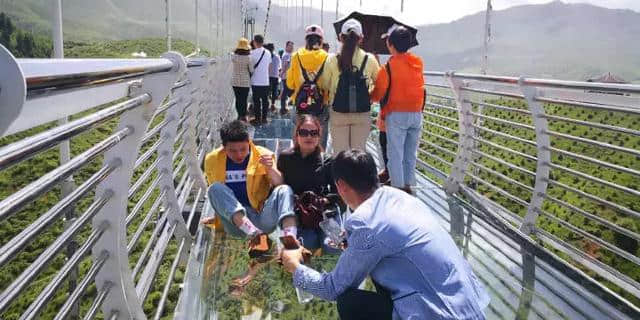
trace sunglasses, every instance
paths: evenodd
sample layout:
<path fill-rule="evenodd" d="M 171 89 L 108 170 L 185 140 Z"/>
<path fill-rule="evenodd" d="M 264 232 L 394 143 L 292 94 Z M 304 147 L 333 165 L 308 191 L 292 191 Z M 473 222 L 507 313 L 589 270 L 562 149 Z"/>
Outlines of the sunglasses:
<path fill-rule="evenodd" d="M 309 137 L 307 136 L 315 137 L 319 135 L 319 130 L 315 129 L 316 130 L 298 129 L 297 134 L 298 132 L 298 136 L 303 137 Z"/>

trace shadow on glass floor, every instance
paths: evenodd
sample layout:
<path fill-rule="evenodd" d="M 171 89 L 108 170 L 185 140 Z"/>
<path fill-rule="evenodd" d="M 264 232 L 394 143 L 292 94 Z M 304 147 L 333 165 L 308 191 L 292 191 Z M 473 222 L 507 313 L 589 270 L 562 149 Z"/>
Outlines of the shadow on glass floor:
<path fill-rule="evenodd" d="M 550 265 L 535 255 L 536 250 L 529 250 L 526 242 L 514 241 L 506 232 L 485 221 L 479 210 L 445 194 L 440 187 L 420 174 L 418 197 L 429 206 L 452 236 L 491 296 L 491 304 L 484 310 L 488 319 L 634 319 L 623 313 L 585 283 L 568 277 L 568 269 L 563 269 L 561 264 Z M 338 319 L 335 304 L 315 298 L 311 302 L 300 304 L 292 284 L 291 275 L 287 273 L 274 261 L 265 264 L 259 268 L 251 281 L 245 284 L 241 281 L 246 274 L 249 264 L 245 241 L 231 238 L 225 234 L 200 226 L 189 262 L 185 283 L 185 299 L 176 318 L 190 319 Z M 265 139 L 275 136 L 282 138 L 290 137 L 291 123 L 281 119 L 255 131 L 256 143 L 280 152 L 290 146 L 291 140 Z M 314 258 L 312 265 L 318 270 L 330 271 L 337 260 L 337 256 L 324 256 Z M 212 215 L 210 208 L 206 203 L 203 216 Z"/>

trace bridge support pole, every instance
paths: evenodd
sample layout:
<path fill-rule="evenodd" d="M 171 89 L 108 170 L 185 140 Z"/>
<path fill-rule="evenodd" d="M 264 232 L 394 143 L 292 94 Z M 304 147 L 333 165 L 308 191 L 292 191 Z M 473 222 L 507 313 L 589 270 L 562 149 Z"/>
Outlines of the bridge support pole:
<path fill-rule="evenodd" d="M 445 191 L 449 194 L 454 194 L 458 192 L 463 181 L 468 167 L 472 159 L 473 139 L 475 132 L 473 125 L 473 116 L 471 115 L 472 107 L 467 98 L 467 94 L 460 89 L 465 85 L 461 80 L 455 78 L 455 72 L 448 72 L 445 76 L 449 84 L 454 96 L 458 111 L 458 124 L 459 128 L 458 135 L 458 140 L 459 146 L 452 166 L 451 171 L 444 184 Z"/>
<path fill-rule="evenodd" d="M 520 77 L 519 81 L 520 87 L 527 103 L 532 115 L 532 119 L 535 129 L 537 148 L 537 163 L 534 190 L 522 224 L 519 230 L 528 235 L 534 235 L 536 231 L 536 222 L 542 206 L 548 185 L 550 170 L 551 155 L 550 146 L 550 137 L 547 133 L 548 129 L 548 122 L 545 116 L 545 111 L 542 103 L 536 100 L 539 93 L 538 88 L 524 85 L 524 78 Z"/>

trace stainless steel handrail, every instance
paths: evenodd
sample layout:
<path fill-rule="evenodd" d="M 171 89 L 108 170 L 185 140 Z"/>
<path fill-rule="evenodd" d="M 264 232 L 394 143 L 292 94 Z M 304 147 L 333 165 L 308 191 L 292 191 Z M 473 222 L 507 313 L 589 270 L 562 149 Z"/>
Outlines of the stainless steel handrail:
<path fill-rule="evenodd" d="M 524 85 L 538 87 L 546 87 L 564 89 L 602 91 L 607 91 L 627 93 L 640 93 L 640 86 L 625 84 L 597 83 L 574 81 L 545 79 L 512 77 L 506 76 L 485 75 L 461 73 L 454 72 L 450 73 L 438 72 L 424 72 L 423 75 L 428 76 L 444 77 L 450 75 L 458 79 L 498 83 L 513 85 Z"/>
<path fill-rule="evenodd" d="M 57 203 L 17 235 L 12 238 L 0 248 L 0 266 L 4 265 L 16 256 L 18 252 L 34 239 L 47 227 L 62 216 L 61 215 L 96 186 L 101 181 L 115 170 L 118 166 L 105 166 L 93 175 L 71 193 Z"/>
<path fill-rule="evenodd" d="M 98 241 L 108 226 L 108 224 L 104 223 L 92 231 L 83 244 L 65 264 L 49 283 L 41 292 L 35 300 L 23 314 L 21 319 L 33 319 L 37 317 L 39 313 L 46 305 L 58 288 L 62 285 L 64 280 L 88 253 L 92 249 L 94 244 Z"/>
<path fill-rule="evenodd" d="M 171 60 L 165 59 L 126 60 L 120 59 L 67 59 L 63 60 L 47 59 L 17 59 L 24 71 L 28 94 L 30 98 L 56 91 L 74 88 L 81 88 L 107 84 L 157 73 L 167 72 L 176 68 Z"/>
<path fill-rule="evenodd" d="M 79 219 L 75 221 L 71 227 L 67 229 L 44 251 L 39 255 L 37 259 L 24 270 L 0 295 L 0 312 L 5 311 L 11 301 L 17 297 L 20 293 L 48 264 L 53 257 L 62 250 L 71 237 L 75 235 L 102 207 L 110 198 L 110 194 L 105 194 L 105 196 L 97 200 L 81 215 Z"/>
<path fill-rule="evenodd" d="M 11 165 L 29 158 L 40 152 L 59 144 L 59 143 L 87 130 L 98 124 L 113 118 L 127 111 L 147 103 L 151 100 L 151 95 L 145 94 L 139 96 L 79 119 L 69 122 L 65 124 L 11 144 L 4 147 L 0 148 L 0 171 Z"/>
<path fill-rule="evenodd" d="M 154 202 L 141 222 L 133 235 L 127 245 L 127 251 L 132 252 L 149 222 L 150 222 L 152 216 L 158 209 L 165 195 L 165 192 L 162 192 Z"/>
<path fill-rule="evenodd" d="M 143 207 L 145 202 L 149 199 L 158 185 L 164 173 L 161 173 L 153 180 L 147 188 L 145 192 L 138 202 L 134 206 L 131 211 L 127 216 L 124 223 L 128 226 L 137 214 Z"/>
<path fill-rule="evenodd" d="M 46 174 L 17 192 L 11 195 L 0 202 L 0 221 L 5 219 L 14 214 L 21 208 L 31 201 L 40 196 L 49 190 L 54 186 L 72 174 L 81 167 L 85 165 L 107 150 L 111 148 L 132 133 L 131 129 L 127 127 L 117 132 L 69 161 Z"/>
<path fill-rule="evenodd" d="M 80 298 L 83 293 L 93 281 L 99 271 L 103 266 L 109 257 L 109 253 L 104 250 L 101 254 L 99 259 L 94 262 L 83 279 L 69 297 L 68 299 L 58 312 L 54 320 L 65 320 L 72 307 L 74 305 L 78 302 Z"/>

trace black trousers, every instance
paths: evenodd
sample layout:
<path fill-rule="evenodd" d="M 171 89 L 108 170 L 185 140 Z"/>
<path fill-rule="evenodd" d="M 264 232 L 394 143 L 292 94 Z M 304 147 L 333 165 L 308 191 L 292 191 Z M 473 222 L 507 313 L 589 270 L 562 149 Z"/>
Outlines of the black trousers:
<path fill-rule="evenodd" d="M 271 103 L 275 105 L 276 102 L 278 98 L 279 84 L 279 78 L 275 77 L 270 77 L 269 79 L 270 83 L 270 87 Z"/>
<path fill-rule="evenodd" d="M 247 110 L 249 87 L 235 87 L 234 85 L 233 89 L 235 97 L 235 107 L 239 118 L 241 118 L 247 115 Z"/>
<path fill-rule="evenodd" d="M 386 132 L 382 131 L 380 131 L 379 134 L 379 141 L 381 148 L 384 165 L 385 169 L 387 168 L 388 159 L 387 150 L 387 136 Z"/>
<path fill-rule="evenodd" d="M 337 309 L 341 320 L 388 320 L 392 319 L 393 307 L 393 303 L 390 295 L 388 291 L 380 286 L 374 283 L 376 287 L 376 292 L 366 291 L 355 288 L 351 288 L 341 294 L 337 300 Z"/>
<path fill-rule="evenodd" d="M 256 120 L 267 119 L 268 112 L 269 108 L 268 93 L 269 95 L 269 86 L 252 86 L 253 112 Z"/>
<path fill-rule="evenodd" d="M 281 110 L 285 110 L 286 109 L 286 105 L 289 97 L 292 95 L 293 91 L 288 88 L 286 84 L 286 79 L 283 79 L 282 82 L 283 84 L 282 89 L 281 106 Z"/>

